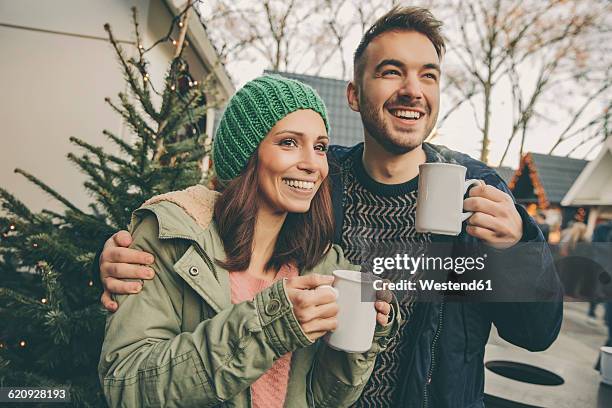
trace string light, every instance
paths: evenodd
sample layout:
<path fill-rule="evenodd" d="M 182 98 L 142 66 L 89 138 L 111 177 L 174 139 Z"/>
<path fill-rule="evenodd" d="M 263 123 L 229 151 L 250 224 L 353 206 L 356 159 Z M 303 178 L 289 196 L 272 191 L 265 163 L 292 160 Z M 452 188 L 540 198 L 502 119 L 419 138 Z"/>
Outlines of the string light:
<path fill-rule="evenodd" d="M 144 49 L 143 45 L 141 44 L 139 44 L 138 47 L 140 50 Z"/>
<path fill-rule="evenodd" d="M 47 303 L 47 299 L 46 298 L 42 298 L 41 301 L 44 305 L 45 304 Z"/>
<path fill-rule="evenodd" d="M 195 86 L 199 85 L 198 84 L 198 81 L 194 81 L 193 84 Z"/>
<path fill-rule="evenodd" d="M 33 248 L 38 248 L 38 244 L 36 243 L 34 243 L 32 244 Z"/>
<path fill-rule="evenodd" d="M 16 228 L 16 226 L 11 224 L 9 227 L 9 230 L 14 231 Z"/>
<path fill-rule="evenodd" d="M 188 84 L 191 88 L 193 86 L 193 82 L 191 81 L 190 80 Z"/>
<path fill-rule="evenodd" d="M 174 92 L 175 88 L 175 85 L 171 85 L 170 89 L 171 87 L 171 91 L 172 89 Z"/>
<path fill-rule="evenodd" d="M 172 40 L 172 44 L 176 46 L 177 45 L 177 41 L 176 40 Z"/>
<path fill-rule="evenodd" d="M 149 75 L 150 74 L 146 73 L 143 78 L 143 79 L 145 82 L 149 80 Z"/>
<path fill-rule="evenodd" d="M 88 286 L 91 287 L 95 284 L 94 283 L 91 279 L 88 283 Z"/>
<path fill-rule="evenodd" d="M 3 234 L 2 232 L 2 236 L 5 238 L 9 237 L 8 236 L 8 233 L 4 232 Z"/>
<path fill-rule="evenodd" d="M 180 26 L 178 27 L 183 27 L 183 25 L 184 25 L 182 21 L 179 21 L 178 25 Z"/>
<path fill-rule="evenodd" d="M 0 342 L 0 349 L 4 349 L 5 348 L 5 344 L 2 342 Z"/>
<path fill-rule="evenodd" d="M 25 348 L 27 344 L 25 340 L 21 340 L 19 343 L 19 346 L 23 348 Z"/>

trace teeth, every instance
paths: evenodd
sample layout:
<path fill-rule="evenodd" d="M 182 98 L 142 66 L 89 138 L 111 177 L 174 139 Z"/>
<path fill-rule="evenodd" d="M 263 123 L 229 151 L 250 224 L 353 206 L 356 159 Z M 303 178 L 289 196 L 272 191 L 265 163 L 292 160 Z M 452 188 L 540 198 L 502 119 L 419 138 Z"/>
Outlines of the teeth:
<path fill-rule="evenodd" d="M 292 187 L 307 190 L 312 190 L 316 184 L 313 182 L 296 180 L 292 179 L 283 179 L 283 182 L 288 185 Z"/>
<path fill-rule="evenodd" d="M 408 110 L 396 110 L 391 113 L 395 116 L 404 119 L 418 119 L 421 117 L 421 113 L 416 111 Z"/>

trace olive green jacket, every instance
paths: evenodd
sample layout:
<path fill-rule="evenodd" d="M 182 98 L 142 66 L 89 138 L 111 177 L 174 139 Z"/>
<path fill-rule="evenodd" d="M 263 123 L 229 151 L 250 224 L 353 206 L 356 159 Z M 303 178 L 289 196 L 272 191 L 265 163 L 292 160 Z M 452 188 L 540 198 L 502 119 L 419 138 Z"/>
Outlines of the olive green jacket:
<path fill-rule="evenodd" d="M 134 240 L 132 247 L 155 254 L 155 278 L 145 282 L 141 294 L 118 296 L 119 310 L 108 316 L 98 371 L 109 406 L 251 407 L 249 385 L 272 366 L 275 360 L 288 352 L 293 351 L 285 407 L 341 407 L 350 405 L 358 398 L 372 371 L 376 355 L 385 349 L 389 339 L 399 326 L 399 318 L 394 316 L 392 324 L 377 327 L 372 346 L 369 352 L 351 354 L 334 350 L 321 341 L 313 342 L 305 335 L 297 321 L 281 280 L 259 293 L 253 301 L 231 304 L 228 272 L 217 265 L 214 260 L 225 259 L 224 249 L 211 215 L 217 194 L 198 186 L 179 192 L 166 194 L 150 200 L 133 213 L 131 229 Z M 345 261 L 340 248 L 334 245 L 318 266 L 301 274 L 315 273 L 328 274 L 335 269 L 356 268 Z"/>

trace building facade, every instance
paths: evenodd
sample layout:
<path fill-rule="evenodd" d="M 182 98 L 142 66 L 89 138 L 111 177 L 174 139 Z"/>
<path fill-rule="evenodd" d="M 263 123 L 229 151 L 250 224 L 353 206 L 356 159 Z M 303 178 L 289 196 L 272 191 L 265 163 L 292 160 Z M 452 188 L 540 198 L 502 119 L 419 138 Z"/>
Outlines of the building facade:
<path fill-rule="evenodd" d="M 122 72 L 103 26 L 109 22 L 115 36 L 128 52 L 135 52 L 131 7 L 137 7 L 143 45 L 147 47 L 166 35 L 173 19 L 182 10 L 185 0 L 60 0 L 48 1 L 26 0 L 0 0 L 0 89 L 2 93 L 0 100 L 0 152 L 0 185 L 20 199 L 34 211 L 43 209 L 62 210 L 61 206 L 35 186 L 13 171 L 16 167 L 23 169 L 38 177 L 74 203 L 77 207 L 85 209 L 90 201 L 81 183 L 86 179 L 66 158 L 67 152 L 79 152 L 68 140 L 73 136 L 117 154 L 116 146 L 108 143 L 101 130 L 106 129 L 130 142 L 132 137 L 120 118 L 104 101 L 107 96 L 115 100 L 118 92 L 127 90 Z M 191 12 L 187 35 L 189 44 L 184 53 L 193 78 L 213 77 L 214 91 L 222 100 L 233 95 L 234 88 L 197 15 Z M 147 54 L 152 82 L 161 85 L 174 49 L 168 41 Z M 206 120 L 207 133 L 212 134 L 213 117 Z M 214 116 L 215 111 L 210 109 L 209 115 Z"/>

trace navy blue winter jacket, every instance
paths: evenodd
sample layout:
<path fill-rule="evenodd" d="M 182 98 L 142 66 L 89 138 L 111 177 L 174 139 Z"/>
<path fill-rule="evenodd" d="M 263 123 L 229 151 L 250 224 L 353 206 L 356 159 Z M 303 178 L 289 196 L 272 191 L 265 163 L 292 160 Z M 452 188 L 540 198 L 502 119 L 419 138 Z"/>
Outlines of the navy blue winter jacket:
<path fill-rule="evenodd" d="M 524 302 L 438 301 L 418 302 L 408 324 L 405 335 L 411 355 L 404 363 L 406 376 L 402 379 L 401 398 L 402 407 L 479 408 L 484 406 L 484 353 L 492 323 L 496 326 L 500 336 L 508 342 L 531 351 L 541 351 L 549 347 L 557 337 L 561 326 L 563 306 L 562 299 L 562 288 L 555 269 L 552 256 L 537 225 L 522 206 L 515 205 L 523 221 L 523 236 L 520 242 L 503 253 L 511 259 L 513 255 L 520 253 L 520 259 L 530 259 L 530 264 L 528 269 L 519 262 L 505 262 L 501 275 L 509 277 L 503 282 L 507 290 L 519 292 L 528 287 L 544 288 L 547 296 L 539 301 Z M 436 151 L 448 162 L 466 166 L 468 179 L 479 179 L 511 195 L 507 185 L 493 169 L 469 156 L 437 145 L 425 144 L 424 148 Z M 332 146 L 329 152 L 336 234 L 335 241 L 341 243 L 343 216 L 341 164 L 357 149 L 362 150 L 361 144 L 350 148 Z M 479 245 L 478 240 L 465 233 L 465 228 L 458 237 L 432 236 L 432 242 L 452 239 L 452 245 L 462 246 Z"/>

